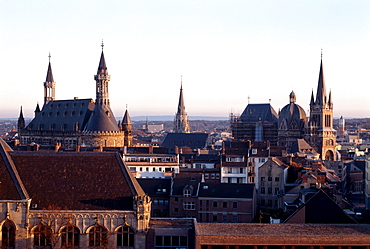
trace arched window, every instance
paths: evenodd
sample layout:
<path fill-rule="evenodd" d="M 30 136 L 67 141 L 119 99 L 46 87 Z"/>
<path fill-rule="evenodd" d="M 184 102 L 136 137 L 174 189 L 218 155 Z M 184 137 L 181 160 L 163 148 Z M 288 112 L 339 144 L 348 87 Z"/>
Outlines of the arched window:
<path fill-rule="evenodd" d="M 15 244 L 16 228 L 14 222 L 8 219 L 3 223 L 2 228 L 2 248 L 12 249 L 15 248 Z"/>
<path fill-rule="evenodd" d="M 33 233 L 34 235 L 34 248 L 52 248 L 52 237 L 53 233 L 51 228 L 49 226 L 42 224 L 40 225 L 39 225 L 35 228 Z"/>
<path fill-rule="evenodd" d="M 121 226 L 117 231 L 117 246 L 126 247 L 131 246 L 129 247 L 134 247 L 134 233 L 132 229 L 130 227 L 126 226 Z"/>
<path fill-rule="evenodd" d="M 94 225 L 89 231 L 89 246 L 92 247 L 106 247 L 107 245 L 108 240 L 107 239 L 107 233 L 108 233 L 107 229 L 100 225 Z"/>
<path fill-rule="evenodd" d="M 80 233 L 77 227 L 74 226 L 70 224 L 70 225 L 65 226 L 61 231 L 61 242 L 62 248 L 78 248 L 79 244 L 79 239 Z"/>

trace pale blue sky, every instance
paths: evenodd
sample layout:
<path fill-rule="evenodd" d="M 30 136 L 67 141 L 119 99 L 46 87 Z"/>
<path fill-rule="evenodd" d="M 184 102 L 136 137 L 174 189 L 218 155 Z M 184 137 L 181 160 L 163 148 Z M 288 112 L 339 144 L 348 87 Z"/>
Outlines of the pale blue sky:
<path fill-rule="evenodd" d="M 1 118 L 17 117 L 22 104 L 25 116 L 32 117 L 37 102 L 43 104 L 43 84 L 45 80 L 50 50 L 57 99 L 95 98 L 95 84 L 94 79 L 100 56 L 102 38 L 105 44 L 104 51 L 111 80 L 109 87 L 112 108 L 116 117 L 121 117 L 127 103 L 131 116 L 148 115 L 174 115 L 177 106 L 181 75 L 182 75 L 186 110 L 190 116 L 228 116 L 231 111 L 238 114 L 244 110 L 250 96 L 250 103 L 271 103 L 276 111 L 288 104 L 290 91 L 294 90 L 297 96 L 297 103 L 308 111 L 312 88 L 316 92 L 320 61 L 320 53 L 322 48 L 327 92 L 331 89 L 334 102 L 335 116 L 356 117 L 370 117 L 369 81 L 370 77 L 370 1 L 341 1 L 307 0 L 281 1 L 215 0 L 121 1 L 64 0 L 32 1 L 0 0 L 0 10 L 1 82 L 2 88 L 0 92 Z"/>

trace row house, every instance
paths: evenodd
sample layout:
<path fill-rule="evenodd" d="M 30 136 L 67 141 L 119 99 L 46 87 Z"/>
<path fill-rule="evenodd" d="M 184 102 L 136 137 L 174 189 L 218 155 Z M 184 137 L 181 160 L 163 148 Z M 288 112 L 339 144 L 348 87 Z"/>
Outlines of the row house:
<path fill-rule="evenodd" d="M 123 152 L 123 160 L 130 171 L 136 178 L 158 178 L 171 177 L 172 173 L 179 173 L 179 156 L 177 153 L 173 153 L 165 151 L 164 148 L 156 148 L 160 150 L 157 154 L 154 147 L 149 147 L 144 149 L 148 151 L 141 150 L 141 152 L 139 148 L 130 148 L 131 150 Z"/>

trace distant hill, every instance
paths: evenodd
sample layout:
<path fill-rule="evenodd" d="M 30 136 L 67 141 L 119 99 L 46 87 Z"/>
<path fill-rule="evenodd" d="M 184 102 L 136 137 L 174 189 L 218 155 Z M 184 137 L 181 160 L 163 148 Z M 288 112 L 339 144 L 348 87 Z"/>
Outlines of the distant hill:
<path fill-rule="evenodd" d="M 137 116 L 131 117 L 131 120 L 134 121 L 145 121 L 148 117 L 148 121 L 173 121 L 174 119 L 174 115 L 164 115 L 162 116 Z M 227 120 L 230 118 L 228 117 L 221 117 L 203 116 L 189 116 L 189 120 L 206 120 L 210 121 Z"/>

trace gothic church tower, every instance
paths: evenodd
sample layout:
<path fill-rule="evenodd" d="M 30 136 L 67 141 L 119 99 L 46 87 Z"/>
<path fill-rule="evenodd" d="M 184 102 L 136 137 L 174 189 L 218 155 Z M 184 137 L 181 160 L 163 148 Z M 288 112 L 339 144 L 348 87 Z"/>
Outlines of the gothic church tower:
<path fill-rule="evenodd" d="M 175 117 L 174 126 L 174 132 L 177 133 L 190 133 L 190 128 L 187 114 L 185 111 L 185 107 L 183 95 L 182 83 L 182 79 L 181 78 L 181 83 L 179 100 L 177 112 Z"/>
<path fill-rule="evenodd" d="M 336 131 L 333 127 L 333 104 L 331 96 L 331 92 L 329 92 L 329 96 L 327 97 L 323 70 L 322 55 L 321 56 L 321 60 L 316 99 L 314 99 L 314 95 L 312 91 L 311 97 L 310 108 L 310 118 L 308 128 L 307 140 L 312 147 L 320 154 L 322 160 L 336 160 L 336 137 L 335 133 Z"/>

